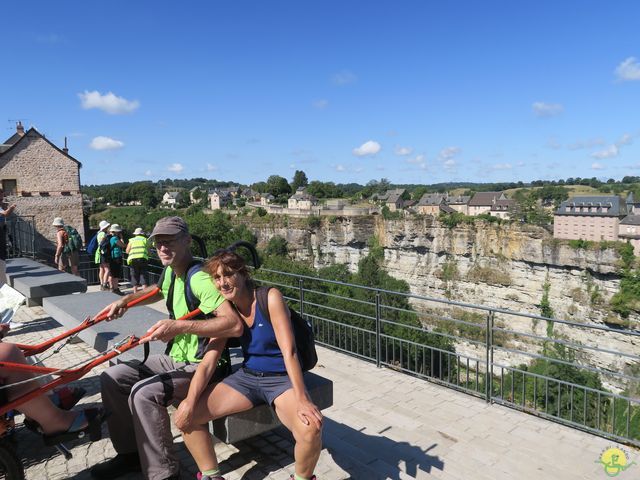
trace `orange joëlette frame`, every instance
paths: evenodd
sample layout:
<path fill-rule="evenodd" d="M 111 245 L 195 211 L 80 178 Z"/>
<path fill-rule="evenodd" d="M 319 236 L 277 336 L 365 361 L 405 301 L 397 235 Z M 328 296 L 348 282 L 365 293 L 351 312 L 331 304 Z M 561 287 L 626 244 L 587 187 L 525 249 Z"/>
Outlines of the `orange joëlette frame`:
<path fill-rule="evenodd" d="M 65 370 L 54 368 L 0 361 L 0 368 L 15 371 L 22 371 L 37 374 L 52 374 L 59 375 L 59 377 L 15 399 L 0 407 L 0 417 L 8 412 L 56 387 L 76 380 L 84 376 L 93 368 L 139 345 L 140 339 L 148 337 L 145 335 L 140 338 L 131 335 L 127 342 L 120 346 L 115 350 L 110 351 L 78 368 Z M 92 319 L 88 318 L 76 327 L 46 342 L 34 346 L 15 344 L 24 351 L 25 356 L 32 355 L 44 351 L 58 341 L 99 322 L 107 318 L 106 313 Z M 158 288 L 127 304 L 126 309 L 134 306 L 158 293 L 159 289 Z M 177 320 L 184 320 L 191 319 L 203 312 L 198 308 Z"/>

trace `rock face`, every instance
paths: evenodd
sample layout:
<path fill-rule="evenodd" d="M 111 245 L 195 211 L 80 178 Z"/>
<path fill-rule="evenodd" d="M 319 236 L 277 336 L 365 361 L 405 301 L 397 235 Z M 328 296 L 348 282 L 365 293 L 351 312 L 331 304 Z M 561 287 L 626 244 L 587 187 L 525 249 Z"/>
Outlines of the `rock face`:
<path fill-rule="evenodd" d="M 428 216 L 414 216 L 399 220 L 384 220 L 381 216 L 339 218 L 324 222 L 318 228 L 309 228 L 305 222 L 288 221 L 286 226 L 251 227 L 262 245 L 277 234 L 288 241 L 291 255 L 297 259 L 312 262 L 317 268 L 337 263 L 346 264 L 355 272 L 359 260 L 368 254 L 370 239 L 375 236 L 384 248 L 384 265 L 389 275 L 407 282 L 413 294 L 422 296 L 539 315 L 541 300 L 547 283 L 549 302 L 556 318 L 583 324 L 639 324 L 637 315 L 624 322 L 608 308 L 609 300 L 619 289 L 620 278 L 618 272 L 619 257 L 614 248 L 592 250 L 574 249 L 565 241 L 556 240 L 543 228 L 526 225 L 511 224 L 501 225 L 481 221 L 449 228 Z M 628 336 L 602 333 L 595 345 L 638 355 L 640 341 Z M 546 323 L 521 317 L 500 320 L 503 326 L 525 332 L 545 336 Z M 594 344 L 594 331 L 556 325 L 556 332 L 585 344 Z M 619 372 L 632 361 L 599 354 L 589 360 L 600 367 L 613 368 Z M 414 301 L 414 306 L 418 311 L 423 310 L 425 301 Z M 536 347 L 519 345 L 519 349 L 537 351 Z M 510 364 L 523 361 L 522 356 L 512 357 Z"/>

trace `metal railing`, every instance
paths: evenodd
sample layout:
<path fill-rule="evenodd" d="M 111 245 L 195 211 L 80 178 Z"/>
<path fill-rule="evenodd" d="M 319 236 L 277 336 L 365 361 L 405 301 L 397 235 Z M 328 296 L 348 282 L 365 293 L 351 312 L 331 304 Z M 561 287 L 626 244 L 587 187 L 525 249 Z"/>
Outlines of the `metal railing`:
<path fill-rule="evenodd" d="M 36 258 L 37 254 L 36 241 L 35 215 L 12 215 L 6 219 L 6 235 L 7 253 L 9 258 L 21 257 Z"/>
<path fill-rule="evenodd" d="M 513 408 L 615 440 L 640 446 L 640 357 L 637 353 L 640 331 L 547 318 L 535 315 L 387 290 L 261 268 L 254 273 L 258 283 L 278 287 L 291 305 L 312 324 L 317 343 L 334 350 L 443 385 L 495 403 Z M 81 274 L 92 284 L 98 284 L 95 265 L 86 258 L 81 265 Z M 147 272 L 151 283 L 158 281 L 162 268 L 152 261 Z M 130 277 L 125 267 L 125 280 Z"/>

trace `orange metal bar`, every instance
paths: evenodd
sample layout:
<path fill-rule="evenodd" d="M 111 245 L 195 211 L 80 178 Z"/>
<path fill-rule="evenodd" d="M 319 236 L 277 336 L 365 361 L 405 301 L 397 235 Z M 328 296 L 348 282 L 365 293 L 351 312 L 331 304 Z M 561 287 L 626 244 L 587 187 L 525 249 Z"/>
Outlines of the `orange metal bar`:
<path fill-rule="evenodd" d="M 140 338 L 132 336 L 127 343 L 99 357 L 76 369 L 61 370 L 56 368 L 44 367 L 6 362 L 0 362 L 0 368 L 15 371 L 27 371 L 33 373 L 51 373 L 56 372 L 59 377 L 46 384 L 39 387 L 15 399 L 4 405 L 0 406 L 0 417 L 9 411 L 18 408 L 21 404 L 33 399 L 60 385 L 68 383 L 78 379 L 85 375 L 96 366 L 106 362 L 126 351 L 138 346 L 140 341 L 148 336 L 148 334 Z M 178 319 L 179 320 L 188 320 L 202 313 L 199 307 L 193 311 Z M 138 299 L 137 303 L 142 300 Z"/>
<path fill-rule="evenodd" d="M 77 326 L 65 332 L 42 343 L 36 345 L 16 344 L 23 352 L 25 356 L 31 356 L 43 352 L 59 341 L 68 337 L 93 325 L 106 319 L 106 313 L 93 318 L 88 317 L 81 323 Z M 126 305 L 126 309 L 132 307 L 156 295 L 161 290 L 157 287 L 141 297 L 130 302 Z"/>

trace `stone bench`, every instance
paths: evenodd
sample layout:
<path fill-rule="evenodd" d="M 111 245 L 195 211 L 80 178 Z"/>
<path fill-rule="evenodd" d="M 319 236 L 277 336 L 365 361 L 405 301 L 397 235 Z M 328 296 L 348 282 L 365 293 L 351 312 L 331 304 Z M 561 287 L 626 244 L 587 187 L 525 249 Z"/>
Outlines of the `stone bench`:
<path fill-rule="evenodd" d="M 158 320 L 168 318 L 166 314 L 145 306 L 131 308 L 122 318 L 110 322 L 102 321 L 80 332 L 79 337 L 98 351 L 104 351 L 110 344 L 123 338 L 130 333 L 139 337 L 145 334 L 148 328 Z M 211 431 L 219 439 L 227 443 L 234 443 L 279 427 L 281 424 L 272 409 L 266 405 L 261 405 L 248 411 L 233 415 L 211 422 Z M 77 295 L 70 295 L 45 298 L 43 302 L 43 308 L 50 316 L 69 329 L 75 327 L 89 315 L 94 315 L 103 307 L 120 297 L 110 292 L 94 292 Z M 321 409 L 327 408 L 333 404 L 333 382 L 311 372 L 305 372 L 304 377 L 305 383 L 313 401 Z M 143 359 L 143 347 L 137 347 L 115 358 L 119 362 Z M 151 354 L 164 354 L 165 344 L 160 342 L 150 342 Z M 231 356 L 234 368 L 238 368 L 242 360 L 240 349 L 232 349 Z"/>
<path fill-rule="evenodd" d="M 111 321 L 102 321 L 80 332 L 78 336 L 86 343 L 99 351 L 104 351 L 114 343 L 131 334 L 141 338 L 149 328 L 159 320 L 169 317 L 165 314 L 147 306 L 137 306 L 132 308 L 121 318 Z M 86 317 L 95 315 L 105 306 L 122 297 L 108 291 L 102 291 L 73 295 L 44 298 L 43 303 L 43 308 L 50 316 L 60 323 L 68 330 L 80 324 Z M 142 347 L 136 347 L 116 357 L 115 362 L 121 362 L 135 360 L 143 360 L 144 352 Z M 158 342 L 150 342 L 150 354 L 163 354 L 165 349 L 165 344 Z"/>
<path fill-rule="evenodd" d="M 250 410 L 215 420 L 211 424 L 211 432 L 217 438 L 226 443 L 235 443 L 269 431 L 282 425 L 271 406 L 264 404 Z M 305 385 L 314 403 L 321 410 L 333 405 L 333 382 L 312 372 L 305 372 L 304 377 Z"/>
<path fill-rule="evenodd" d="M 43 298 L 77 293 L 87 292 L 87 283 L 85 279 L 70 274 L 27 258 L 16 258 L 7 260 L 6 272 L 9 285 L 26 297 L 28 306 L 42 305 Z"/>

